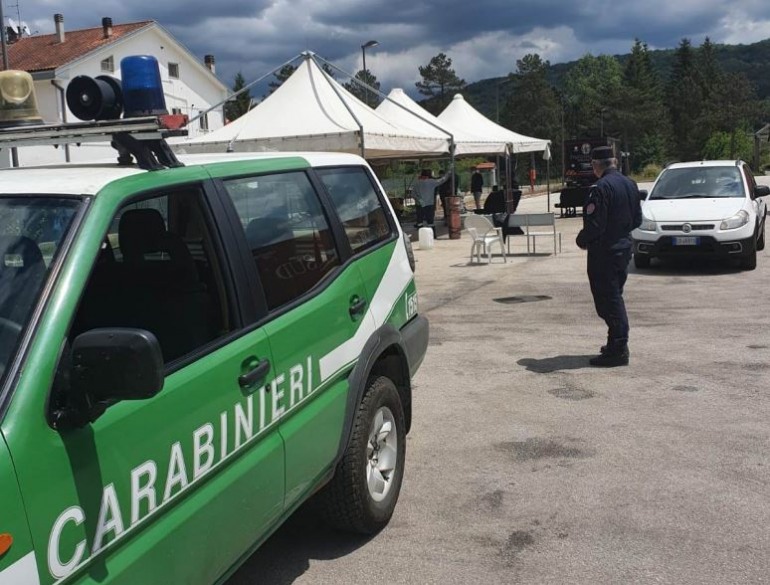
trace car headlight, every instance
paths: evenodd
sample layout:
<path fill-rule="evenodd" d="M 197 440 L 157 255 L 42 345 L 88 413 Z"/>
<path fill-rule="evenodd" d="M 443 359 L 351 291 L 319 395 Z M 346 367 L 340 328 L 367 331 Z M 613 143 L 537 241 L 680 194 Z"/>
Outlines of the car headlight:
<path fill-rule="evenodd" d="M 741 227 L 745 225 L 749 222 L 749 216 L 748 212 L 744 210 L 741 210 L 733 216 L 722 221 L 720 226 L 720 230 L 727 230 L 736 229 Z"/>
<path fill-rule="evenodd" d="M 653 232 L 657 231 L 656 222 L 650 219 L 643 215 L 642 218 L 642 222 L 639 228 L 640 230 Z"/>

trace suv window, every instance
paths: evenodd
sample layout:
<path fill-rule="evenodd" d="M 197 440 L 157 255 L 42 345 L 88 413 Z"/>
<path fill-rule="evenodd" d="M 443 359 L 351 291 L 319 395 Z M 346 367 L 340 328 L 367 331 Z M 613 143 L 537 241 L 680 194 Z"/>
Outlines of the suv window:
<path fill-rule="evenodd" d="M 362 167 L 321 168 L 317 172 L 328 192 L 340 218 L 353 251 L 359 252 L 388 239 L 391 234 L 391 227 L 388 222 L 386 213 L 368 174 Z"/>
<path fill-rule="evenodd" d="M 310 290 L 340 263 L 328 222 L 312 184 L 304 171 L 263 175 L 224 181 L 224 186 L 237 211 L 261 281 L 269 309 L 275 309 L 288 303 Z"/>
<path fill-rule="evenodd" d="M 0 379 L 4 375 L 6 367 L 10 362 L 48 276 L 54 258 L 69 230 L 74 217 L 82 203 L 80 200 L 41 196 L 0 197 Z"/>
<path fill-rule="evenodd" d="M 748 166 L 744 164 L 743 167 L 744 173 L 746 177 L 749 191 L 750 194 L 753 194 L 757 184 L 751 170 Z"/>
<path fill-rule="evenodd" d="M 231 331 L 233 326 L 226 287 L 202 203 L 202 192 L 198 187 L 149 198 L 122 208 L 114 219 L 82 298 L 70 336 L 71 340 L 80 333 L 97 327 L 128 327 L 145 329 L 157 336 L 166 364 L 188 354 Z"/>

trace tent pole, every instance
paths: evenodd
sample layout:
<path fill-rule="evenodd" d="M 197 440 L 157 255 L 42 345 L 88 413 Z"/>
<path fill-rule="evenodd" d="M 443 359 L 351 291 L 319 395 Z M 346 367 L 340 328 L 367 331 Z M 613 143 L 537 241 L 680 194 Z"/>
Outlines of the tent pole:
<path fill-rule="evenodd" d="M 298 59 L 303 54 L 299 54 L 255 80 L 246 85 L 240 90 L 229 95 L 226 99 L 221 101 L 205 110 L 200 112 L 197 116 L 189 119 L 186 125 L 188 125 L 231 100 L 261 81 Z"/>
<path fill-rule="evenodd" d="M 303 57 L 313 61 L 335 94 L 351 116 L 359 128 L 359 133 L 361 157 L 365 159 L 365 146 L 364 129 L 363 125 L 356 116 L 335 85 L 328 74 L 324 71 L 322 66 L 318 62 L 317 56 L 313 53 L 309 51 L 303 52 Z"/>
<path fill-rule="evenodd" d="M 383 93 L 375 87 L 369 85 L 330 62 L 315 54 L 313 58 L 318 60 L 348 77 L 356 84 L 374 93 L 412 115 L 440 131 L 449 137 L 449 144 L 450 148 L 454 148 L 454 135 L 442 127 L 425 118 L 418 113 L 413 111 L 392 99 L 387 95 Z"/>

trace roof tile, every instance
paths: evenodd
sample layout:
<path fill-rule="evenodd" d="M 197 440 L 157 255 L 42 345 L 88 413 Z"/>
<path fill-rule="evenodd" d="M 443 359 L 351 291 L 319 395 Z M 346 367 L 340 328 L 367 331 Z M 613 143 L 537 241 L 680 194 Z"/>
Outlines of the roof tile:
<path fill-rule="evenodd" d="M 59 44 L 57 34 L 42 35 L 23 38 L 8 47 L 8 55 L 11 68 L 30 72 L 50 70 L 63 66 L 95 50 L 110 44 L 132 32 L 148 26 L 155 21 L 141 21 L 141 22 L 113 25 L 112 34 L 109 38 L 104 38 L 102 27 L 65 31 L 65 42 Z"/>

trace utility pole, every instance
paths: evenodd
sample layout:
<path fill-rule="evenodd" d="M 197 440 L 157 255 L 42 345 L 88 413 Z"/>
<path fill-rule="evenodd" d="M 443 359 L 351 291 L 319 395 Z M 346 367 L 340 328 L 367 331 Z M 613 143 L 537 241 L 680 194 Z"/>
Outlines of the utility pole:
<path fill-rule="evenodd" d="M 0 45 L 2 49 L 3 65 L 3 70 L 9 69 L 9 64 L 7 51 L 6 34 L 6 29 L 3 11 L 3 0 L 0 0 Z M 15 146 L 11 150 L 11 163 L 12 167 L 19 167 L 18 156 L 18 152 Z"/>
<path fill-rule="evenodd" d="M 2 0 L 0 0 L 0 24 L 2 28 L 0 31 L 0 45 L 2 46 L 3 70 L 7 70 L 9 67 L 7 51 L 6 36 L 6 29 L 4 17 L 3 10 Z"/>

